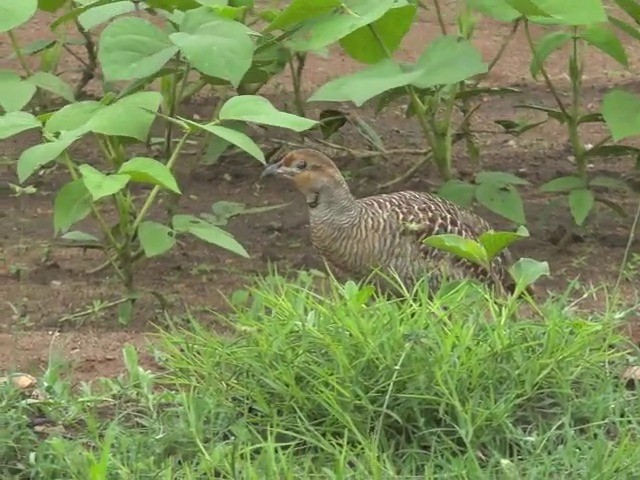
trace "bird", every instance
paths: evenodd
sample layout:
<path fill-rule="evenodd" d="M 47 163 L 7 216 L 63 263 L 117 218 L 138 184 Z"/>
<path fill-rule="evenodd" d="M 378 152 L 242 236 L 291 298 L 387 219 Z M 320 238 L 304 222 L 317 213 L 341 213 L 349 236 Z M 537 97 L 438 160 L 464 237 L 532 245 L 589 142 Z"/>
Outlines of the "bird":
<path fill-rule="evenodd" d="M 447 281 L 474 279 L 492 287 L 497 294 L 513 293 L 515 285 L 507 270 L 512 257 L 507 248 L 494 258 L 491 272 L 477 264 L 424 244 L 423 239 L 436 234 L 453 234 L 476 240 L 482 233 L 493 230 L 485 220 L 476 214 L 436 195 L 424 192 L 404 191 L 380 194 L 357 199 L 352 193 L 344 177 L 331 158 L 317 150 L 304 148 L 288 152 L 278 162 L 267 165 L 259 178 L 283 177 L 291 181 L 304 196 L 308 207 L 311 243 L 330 268 L 355 280 L 369 280 L 383 292 L 398 291 L 400 281 L 404 292 L 411 291 L 419 281 L 426 278 L 428 289 L 433 294 Z"/>

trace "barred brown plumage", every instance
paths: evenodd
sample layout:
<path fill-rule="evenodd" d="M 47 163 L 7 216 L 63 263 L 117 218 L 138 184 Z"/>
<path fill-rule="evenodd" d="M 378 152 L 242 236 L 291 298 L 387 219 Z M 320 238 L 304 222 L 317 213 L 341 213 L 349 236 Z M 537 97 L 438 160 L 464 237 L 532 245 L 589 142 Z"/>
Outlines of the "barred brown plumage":
<path fill-rule="evenodd" d="M 500 293 L 513 290 L 513 283 L 506 269 L 512 260 L 507 249 L 495 259 L 491 272 L 471 262 L 425 245 L 422 241 L 427 237 L 436 234 L 450 233 L 473 239 L 492 228 L 484 219 L 446 200 L 430 194 L 411 191 L 403 191 L 357 199 L 352 194 L 343 176 L 330 158 L 315 150 L 301 149 L 290 152 L 278 162 L 267 167 L 261 177 L 276 175 L 291 179 L 299 190 L 304 194 L 309 208 L 311 237 L 312 244 L 331 266 L 342 271 L 355 280 L 367 279 L 376 270 L 388 278 L 389 274 L 397 277 L 410 290 L 420 278 L 427 277 L 429 289 L 437 289 L 445 277 L 452 280 L 474 278 L 493 286 Z M 375 281 L 386 291 L 391 285 L 379 276 Z"/>

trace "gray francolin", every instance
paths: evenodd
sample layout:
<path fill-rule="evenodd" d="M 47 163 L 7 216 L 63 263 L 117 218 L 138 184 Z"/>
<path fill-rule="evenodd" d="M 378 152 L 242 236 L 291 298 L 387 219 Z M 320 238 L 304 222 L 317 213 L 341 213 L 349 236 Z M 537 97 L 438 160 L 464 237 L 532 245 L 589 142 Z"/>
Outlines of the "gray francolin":
<path fill-rule="evenodd" d="M 261 177 L 280 176 L 290 179 L 306 198 L 310 216 L 310 228 L 312 244 L 331 267 L 336 268 L 355 280 L 372 279 L 386 292 L 399 280 L 411 291 L 417 281 L 426 277 L 430 291 L 436 291 L 444 279 L 457 280 L 472 278 L 485 282 L 501 293 L 512 290 L 512 280 L 506 270 L 511 258 L 507 250 L 494 260 L 491 273 L 475 264 L 423 244 L 422 240 L 431 235 L 449 233 L 473 239 L 492 228 L 482 218 L 450 202 L 427 193 L 404 191 L 358 199 L 353 196 L 343 176 L 330 158 L 315 150 L 301 149 L 290 152 L 279 161 L 266 167 Z M 375 271 L 383 275 L 376 278 Z M 389 284 L 389 278 L 395 279 Z"/>

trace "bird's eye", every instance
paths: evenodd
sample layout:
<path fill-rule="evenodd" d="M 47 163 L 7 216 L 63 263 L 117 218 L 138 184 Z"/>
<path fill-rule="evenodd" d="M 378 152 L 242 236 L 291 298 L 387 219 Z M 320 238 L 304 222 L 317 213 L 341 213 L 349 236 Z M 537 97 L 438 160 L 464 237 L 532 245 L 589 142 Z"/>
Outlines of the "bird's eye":
<path fill-rule="evenodd" d="M 298 170 L 302 170 L 306 169 L 307 165 L 305 161 L 302 161 L 297 164 L 297 168 Z"/>

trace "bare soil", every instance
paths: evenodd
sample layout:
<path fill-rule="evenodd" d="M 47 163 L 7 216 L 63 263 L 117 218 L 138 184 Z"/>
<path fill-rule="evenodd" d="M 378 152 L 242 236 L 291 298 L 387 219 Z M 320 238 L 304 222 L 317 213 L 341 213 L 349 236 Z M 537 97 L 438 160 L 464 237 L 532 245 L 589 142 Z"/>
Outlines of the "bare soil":
<path fill-rule="evenodd" d="M 117 307 L 102 308 L 104 303 L 115 302 L 122 297 L 122 289 L 109 269 L 87 274 L 105 260 L 100 252 L 62 247 L 53 239 L 52 206 L 56 190 L 69 180 L 62 168 L 47 171 L 31 182 L 37 193 L 15 195 L 8 183 L 17 184 L 15 162 L 21 151 L 39 142 L 38 135 L 29 132 L 4 142 L 0 166 L 0 370 L 39 371 L 54 354 L 70 362 L 78 378 L 85 379 L 122 372 L 121 349 L 127 343 L 143 346 L 156 325 L 164 323 L 165 314 L 152 291 L 161 294 L 171 315 L 184 315 L 186 309 L 202 318 L 211 318 L 228 308 L 225 296 L 250 285 L 252 275 L 265 273 L 271 262 L 281 270 L 324 268 L 309 244 L 306 207 L 292 187 L 277 181 L 258 183 L 261 165 L 243 154 L 225 155 L 215 166 L 194 165 L 199 146 L 190 146 L 177 171 L 184 195 L 180 202 L 180 212 L 197 214 L 209 211 L 214 201 L 229 200 L 256 207 L 290 202 L 281 209 L 231 220 L 229 229 L 251 254 L 246 260 L 189 237 L 167 255 L 141 262 L 137 268 L 137 286 L 144 294 L 137 304 L 134 321 L 128 326 L 117 325 Z M 496 86 L 519 88 L 521 93 L 486 99 L 473 127 L 488 133 L 479 134 L 482 169 L 510 171 L 530 181 L 534 186 L 522 189 L 532 238 L 514 247 L 515 255 L 549 261 L 553 276 L 542 283 L 543 292 L 559 292 L 576 279 L 584 285 L 614 285 L 619 272 L 638 195 L 610 196 L 626 210 L 628 218 L 618 217 L 602 208 L 576 241 L 559 247 L 556 238 L 572 224 L 566 202 L 555 204 L 533 187 L 544 182 L 575 171 L 565 130 L 557 124 L 548 123 L 515 139 L 501 133 L 494 120 L 538 117 L 513 108 L 517 104 L 534 103 L 553 107 L 553 100 L 542 84 L 531 81 L 528 71 L 530 55 L 525 36 L 519 32 L 485 83 Z M 335 158 L 358 197 L 381 192 L 380 185 L 403 174 L 418 158 L 404 154 L 373 158 L 358 154 L 368 149 L 354 128 L 345 128 L 325 150 Z M 594 49 L 585 52 L 585 105 L 597 110 L 604 94 L 614 85 L 636 93 L 640 90 L 637 77 L 640 46 L 628 40 L 629 69 L 625 71 Z M 377 118 L 370 107 L 356 112 L 373 127 L 389 149 L 424 148 L 423 141 L 415 121 L 405 119 L 400 108 L 392 107 Z M 358 70 L 359 66 L 336 48 L 328 58 L 310 57 L 304 74 L 304 90 L 307 95 L 331 78 Z M 417 58 L 426 43 L 438 34 L 438 25 L 429 18 L 417 24 L 406 38 L 398 56 L 408 60 Z M 486 59 L 493 58 L 510 27 L 484 19 L 477 29 L 476 42 Z M 277 77 L 261 92 L 278 106 L 292 108 L 291 77 L 286 73 Z M 433 191 L 439 180 L 433 168 L 425 165 L 407 180 L 396 184 L 386 191 L 408 189 Z M 597 159 L 590 167 L 593 174 L 619 176 L 632 170 L 632 158 Z M 253 132 L 265 149 L 300 142 L 300 137 L 275 130 Z M 48 16 L 41 15 L 18 35 L 22 45 L 50 36 Z M 559 83 L 564 99 L 568 90 L 565 51 L 551 57 L 550 76 Z M 209 118 L 214 100 L 202 95 L 183 108 L 182 116 Z M 88 141 L 73 148 L 74 157 L 99 166 L 99 151 Z M 629 268 L 623 286 L 629 304 L 634 304 L 640 273 L 640 260 L 636 272 Z M 463 147 L 455 148 L 456 165 L 462 178 L 469 176 L 474 169 Z M 605 309 L 605 291 L 577 301 L 577 308 Z M 69 82 L 77 80 L 79 63 L 68 54 L 61 65 Z M 606 132 L 598 125 L 583 128 L 584 143 L 595 144 Z M 0 68 L 15 68 L 7 41 L 0 44 Z M 640 339 L 640 312 L 629 312 L 630 335 Z M 308 115 L 314 119 L 325 105 L 309 104 Z M 500 227 L 507 225 L 493 214 L 479 210 Z M 151 216 L 163 219 L 164 205 L 160 203 Z M 153 366 L 151 355 L 144 355 L 142 365 Z M 640 245 L 636 240 L 631 253 L 640 254 Z M 96 228 L 88 221 L 82 227 L 89 232 Z M 343 110 L 356 111 L 352 105 L 343 105 Z M 97 91 L 97 84 L 89 84 L 89 90 Z"/>

